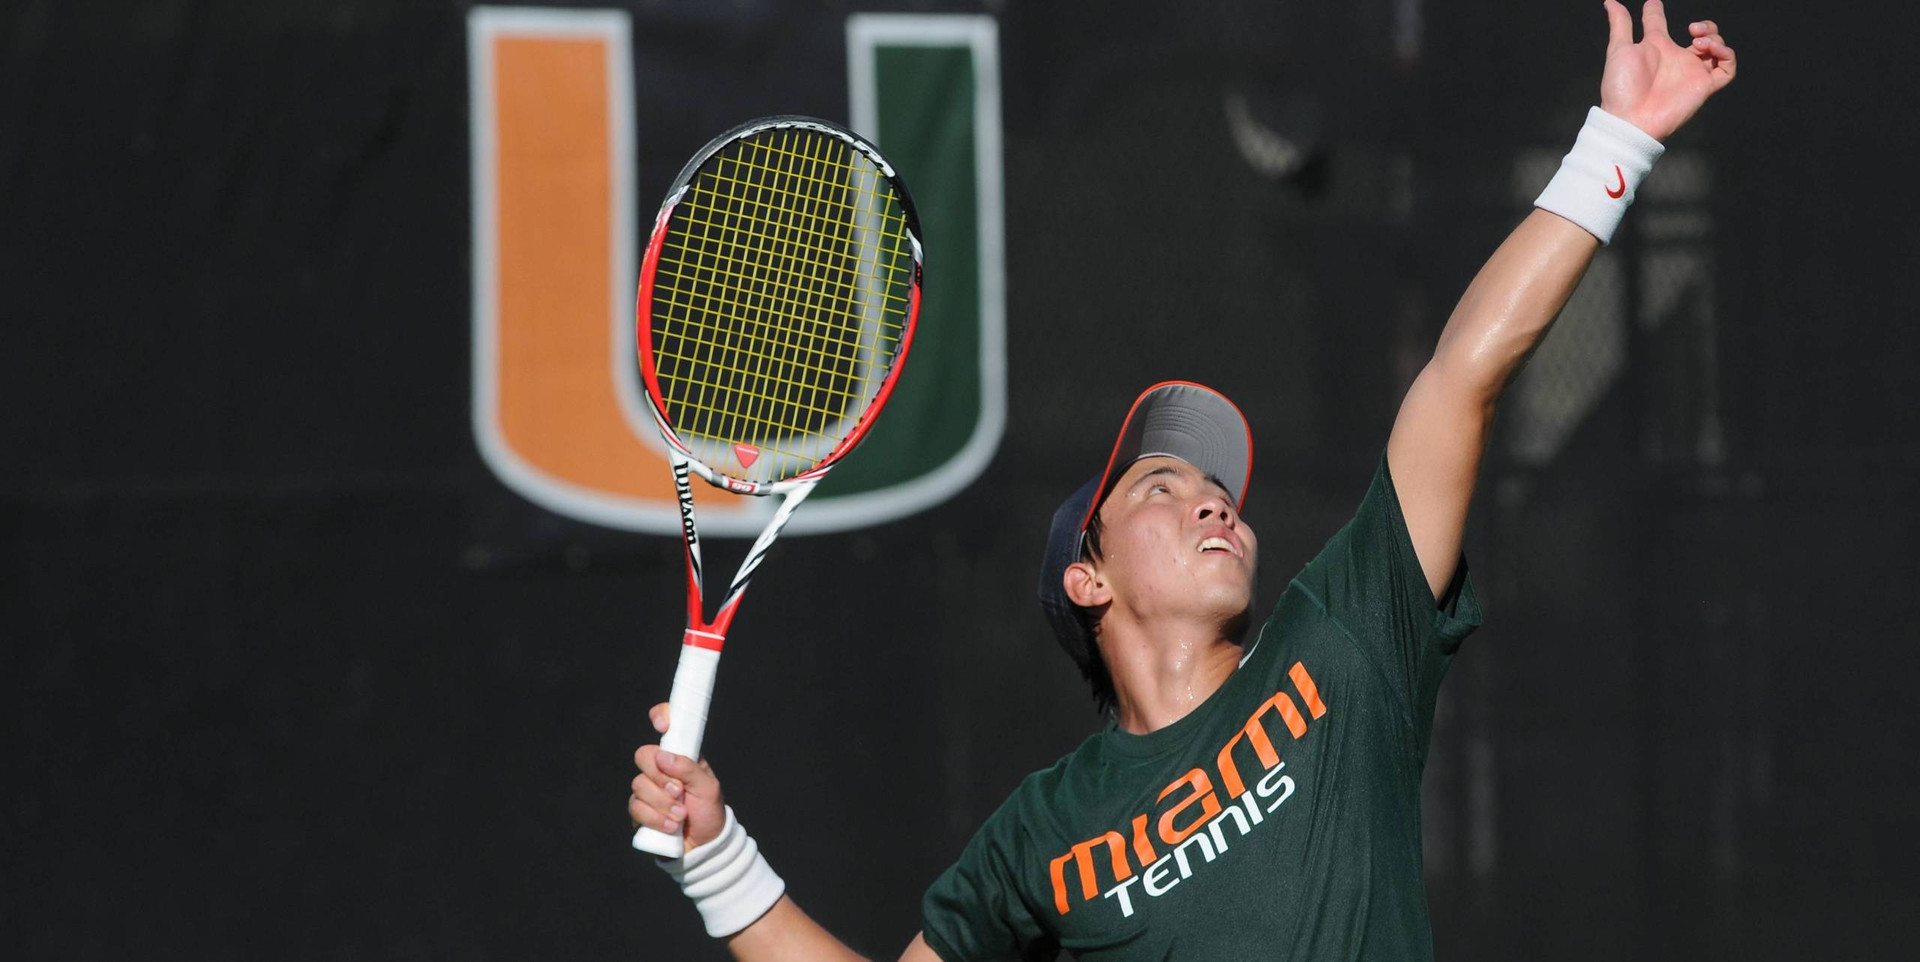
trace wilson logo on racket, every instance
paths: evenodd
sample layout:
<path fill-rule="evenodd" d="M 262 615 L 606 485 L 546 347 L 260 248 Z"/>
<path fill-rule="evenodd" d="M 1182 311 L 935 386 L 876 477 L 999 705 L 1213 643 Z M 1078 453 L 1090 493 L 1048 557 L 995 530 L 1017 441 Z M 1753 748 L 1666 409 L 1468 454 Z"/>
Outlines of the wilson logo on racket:
<path fill-rule="evenodd" d="M 688 544 L 697 544 L 698 540 L 697 530 L 694 521 L 694 509 L 691 488 L 687 477 L 689 469 L 683 462 L 671 465 L 678 495 L 677 499 L 680 509 L 683 536 Z"/>

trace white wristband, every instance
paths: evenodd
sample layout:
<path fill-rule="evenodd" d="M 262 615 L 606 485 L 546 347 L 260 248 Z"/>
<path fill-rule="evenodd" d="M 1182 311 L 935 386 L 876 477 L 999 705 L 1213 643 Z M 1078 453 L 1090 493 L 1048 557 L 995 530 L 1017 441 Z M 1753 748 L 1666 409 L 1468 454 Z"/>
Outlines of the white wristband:
<path fill-rule="evenodd" d="M 657 859 L 661 868 L 679 884 L 701 914 L 708 934 L 717 938 L 735 934 L 755 922 L 771 908 L 784 892 L 784 882 L 771 868 L 728 806 L 724 827 L 717 837 L 685 854 L 681 859 Z"/>
<path fill-rule="evenodd" d="M 1566 218 L 1596 236 L 1603 245 L 1609 243 L 1638 187 L 1665 149 L 1660 143 L 1628 121 L 1592 107 L 1572 149 L 1563 160 L 1561 167 L 1533 205 Z"/>

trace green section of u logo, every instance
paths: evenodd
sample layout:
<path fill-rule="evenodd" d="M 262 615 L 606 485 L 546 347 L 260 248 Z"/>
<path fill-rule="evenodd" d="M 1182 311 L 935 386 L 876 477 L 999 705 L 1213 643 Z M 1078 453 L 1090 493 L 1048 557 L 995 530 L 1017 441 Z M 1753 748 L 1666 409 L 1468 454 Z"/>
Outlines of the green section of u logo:
<path fill-rule="evenodd" d="M 644 204 L 633 193 L 634 135 L 646 127 L 634 110 L 630 17 L 622 11 L 476 7 L 469 13 L 474 239 L 473 429 L 484 460 L 505 486 L 555 513 L 614 528 L 671 534 L 681 525 L 661 443 L 644 410 L 634 369 L 634 252 L 646 227 L 634 215 Z M 997 31 L 991 17 L 856 14 L 847 20 L 850 126 L 878 142 L 907 181 L 920 213 L 928 260 L 919 330 L 893 397 L 867 441 L 833 472 L 788 530 L 797 533 L 862 528 L 923 510 L 965 488 L 989 462 L 1004 426 L 1004 315 Z M 749 536 L 759 531 L 776 506 L 771 501 L 700 490 L 703 533 Z"/>
<path fill-rule="evenodd" d="M 822 496 L 863 495 L 869 507 L 883 509 L 894 500 L 930 503 L 956 492 L 982 471 L 997 444 L 1004 422 L 1004 327 L 1002 197 L 996 30 L 990 17 L 862 15 L 849 18 L 847 36 L 852 127 L 874 140 L 904 174 L 919 210 L 929 261 L 920 328 L 898 388 L 872 434 L 823 486 Z"/>

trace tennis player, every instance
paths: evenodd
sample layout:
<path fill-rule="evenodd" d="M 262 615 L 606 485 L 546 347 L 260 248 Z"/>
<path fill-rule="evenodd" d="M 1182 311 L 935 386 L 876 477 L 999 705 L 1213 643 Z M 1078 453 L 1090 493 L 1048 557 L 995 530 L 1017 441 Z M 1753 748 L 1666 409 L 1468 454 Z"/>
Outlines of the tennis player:
<path fill-rule="evenodd" d="M 1250 621 L 1259 542 L 1239 516 L 1252 469 L 1248 426 L 1230 401 L 1201 385 L 1175 381 L 1150 387 L 1127 415 L 1107 465 L 1056 511 L 1044 553 L 1040 598 L 1059 639 L 1087 677 L 1112 723 L 1052 767 L 1027 777 L 925 894 L 922 928 L 903 960 L 1050 959 L 1063 949 L 1083 959 L 1431 959 L 1431 935 L 1422 875 L 1419 792 L 1437 689 L 1457 648 L 1481 618 L 1461 552 L 1465 518 L 1497 400 L 1573 291 L 1598 248 L 1609 240 L 1668 137 L 1734 77 L 1734 55 L 1711 20 L 1687 25 L 1688 45 L 1671 41 L 1661 0 L 1644 4 L 1639 43 L 1628 10 L 1605 0 L 1610 33 L 1600 97 L 1563 164 L 1529 214 L 1473 279 L 1401 406 L 1376 473 L 1353 519 L 1293 578 L 1249 647 L 1240 645 Z M 707 926 L 740 960 L 859 958 L 801 911 L 728 808 L 710 766 L 642 746 L 628 810 L 635 823 L 686 834 L 687 855 L 661 864 L 693 899 Z M 656 729 L 669 725 L 664 704 L 653 709 Z"/>

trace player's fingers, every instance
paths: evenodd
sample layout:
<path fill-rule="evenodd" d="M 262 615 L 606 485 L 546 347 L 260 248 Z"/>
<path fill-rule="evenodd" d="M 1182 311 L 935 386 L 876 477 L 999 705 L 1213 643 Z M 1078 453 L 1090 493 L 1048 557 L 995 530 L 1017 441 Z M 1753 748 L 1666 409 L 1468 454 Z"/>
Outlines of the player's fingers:
<path fill-rule="evenodd" d="M 1718 33 L 1706 36 L 1693 38 L 1689 48 L 1695 53 L 1716 56 L 1731 49 Z"/>
<path fill-rule="evenodd" d="M 642 774 L 638 778 L 646 779 L 664 788 L 671 784 L 675 784 L 675 791 L 681 791 L 676 778 L 670 773 L 663 770 L 661 763 L 662 757 L 673 757 L 662 751 L 658 745 L 646 745 L 637 750 L 635 757 L 636 766 Z"/>
<path fill-rule="evenodd" d="M 636 797 L 630 797 L 628 804 L 630 818 L 635 826 L 646 826 L 670 835 L 679 833 L 681 827 L 680 820 L 661 810 L 647 804 Z"/>
<path fill-rule="evenodd" d="M 1704 42 L 1696 42 L 1692 48 L 1692 52 L 1711 67 L 1717 67 L 1724 62 L 1730 62 L 1733 58 L 1733 52 L 1731 47 L 1720 41 Z"/>
<path fill-rule="evenodd" d="M 680 805 L 681 791 L 678 782 L 671 782 L 663 786 L 644 776 L 637 776 L 630 785 L 630 795 L 658 811 L 667 812 L 674 818 L 684 818 L 685 812 L 684 807 Z"/>
<path fill-rule="evenodd" d="M 649 710 L 649 719 L 656 731 L 663 734 L 668 730 L 670 718 L 670 708 L 669 703 L 663 702 L 653 706 Z"/>
<path fill-rule="evenodd" d="M 1714 54 L 1717 63 L 1713 66 L 1712 73 L 1716 90 L 1723 88 L 1734 79 L 1736 68 L 1736 61 L 1734 49 L 1722 43 Z"/>
<path fill-rule="evenodd" d="M 696 763 L 682 756 L 662 751 L 657 754 L 659 768 L 665 774 L 681 781 L 687 795 L 713 799 L 719 795 L 719 780 L 709 764 L 704 759 Z"/>
<path fill-rule="evenodd" d="M 1659 0 L 1647 0 L 1643 7 L 1641 21 L 1643 42 L 1658 36 L 1672 43 L 1665 15 L 1664 4 Z"/>
<path fill-rule="evenodd" d="M 1717 24 L 1713 21 L 1697 21 L 1689 25 L 1689 33 L 1696 37 L 1712 35 L 1718 32 Z"/>
<path fill-rule="evenodd" d="M 1603 4 L 1609 23 L 1609 49 L 1632 44 L 1633 29 L 1631 15 L 1625 6 L 1617 0 L 1603 0 Z"/>

